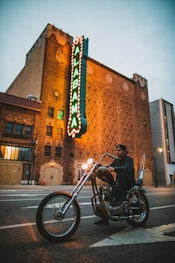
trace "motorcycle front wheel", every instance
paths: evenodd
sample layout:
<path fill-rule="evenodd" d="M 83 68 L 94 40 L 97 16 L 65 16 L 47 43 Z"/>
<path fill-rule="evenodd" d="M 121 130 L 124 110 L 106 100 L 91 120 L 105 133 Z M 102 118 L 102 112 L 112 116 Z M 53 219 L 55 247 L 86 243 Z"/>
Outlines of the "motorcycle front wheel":
<path fill-rule="evenodd" d="M 149 204 L 147 199 L 145 195 L 143 194 L 145 193 L 140 192 L 140 203 L 138 209 L 140 210 L 139 213 L 132 218 L 128 218 L 127 220 L 128 224 L 129 224 L 135 227 L 139 227 L 143 226 L 147 222 L 149 215 Z"/>
<path fill-rule="evenodd" d="M 36 224 L 39 231 L 42 236 L 49 241 L 53 242 L 57 242 L 64 241 L 71 237 L 74 234 L 78 227 L 80 222 L 80 209 L 78 204 L 76 200 L 74 200 L 68 209 L 64 214 L 62 212 L 66 205 L 70 200 L 72 196 L 70 194 L 63 192 L 55 192 L 46 196 L 41 202 L 37 210 L 36 217 Z"/>

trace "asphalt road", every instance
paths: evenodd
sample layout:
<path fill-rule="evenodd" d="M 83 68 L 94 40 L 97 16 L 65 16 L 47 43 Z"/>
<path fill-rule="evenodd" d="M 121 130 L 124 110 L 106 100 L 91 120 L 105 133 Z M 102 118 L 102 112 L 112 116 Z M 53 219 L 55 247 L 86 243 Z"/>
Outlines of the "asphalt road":
<path fill-rule="evenodd" d="M 123 263 L 128 262 L 132 263 L 163 262 L 170 263 L 174 262 L 175 256 L 175 188 L 161 188 L 147 187 L 147 196 L 150 206 L 150 216 L 144 228 L 133 228 L 124 221 L 120 222 L 111 222 L 106 226 L 98 226 L 93 223 L 98 219 L 93 213 L 90 203 L 91 190 L 90 186 L 85 186 L 80 193 L 78 200 L 81 211 L 81 221 L 77 232 L 66 242 L 53 244 L 45 240 L 39 233 L 36 227 L 35 218 L 37 206 L 45 195 L 56 190 L 62 190 L 70 192 L 73 186 L 61 186 L 57 187 L 41 186 L 23 186 L 1 187 L 0 192 L 0 263 L 41 263 L 70 263 L 95 263 L 118 262 Z"/>

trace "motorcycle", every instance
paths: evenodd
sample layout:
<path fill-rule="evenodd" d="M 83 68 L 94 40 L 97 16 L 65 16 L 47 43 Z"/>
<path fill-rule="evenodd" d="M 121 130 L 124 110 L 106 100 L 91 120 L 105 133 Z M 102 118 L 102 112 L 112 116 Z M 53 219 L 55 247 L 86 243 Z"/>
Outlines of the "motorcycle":
<path fill-rule="evenodd" d="M 149 215 L 149 204 L 145 193 L 147 192 L 142 188 L 143 176 L 143 165 L 145 157 L 145 153 L 143 156 L 139 174 L 137 182 L 132 188 L 125 192 L 123 202 L 116 206 L 111 206 L 111 200 L 113 199 L 116 186 L 112 174 L 106 171 L 108 169 L 101 165 L 102 159 L 106 156 L 113 158 L 118 158 L 110 153 L 104 153 L 96 163 L 92 158 L 88 159 L 87 164 L 82 166 L 84 173 L 74 188 L 71 193 L 64 192 L 60 191 L 51 193 L 42 200 L 38 207 L 36 215 L 36 225 L 41 235 L 47 240 L 53 242 L 58 242 L 67 240 L 75 233 L 79 225 L 81 216 L 79 204 L 76 199 L 79 193 L 87 181 L 91 181 L 92 189 L 92 193 L 91 201 L 94 214 L 100 217 L 104 216 L 113 221 L 121 221 L 126 220 L 128 224 L 137 227 L 141 227 L 147 222 Z"/>

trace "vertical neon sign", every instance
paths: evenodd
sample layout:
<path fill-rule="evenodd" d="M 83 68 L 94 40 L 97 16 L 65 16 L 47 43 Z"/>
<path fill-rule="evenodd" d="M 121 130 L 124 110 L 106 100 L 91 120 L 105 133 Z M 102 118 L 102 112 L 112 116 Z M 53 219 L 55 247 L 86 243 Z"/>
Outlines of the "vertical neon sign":
<path fill-rule="evenodd" d="M 87 38 L 86 41 L 83 36 L 78 36 L 72 46 L 71 67 L 71 79 L 70 94 L 69 115 L 67 130 L 68 135 L 73 137 L 71 138 L 77 137 L 81 137 L 82 134 L 86 132 L 87 125 L 86 121 L 85 110 L 86 78 L 86 59 L 83 55 L 87 55 L 87 46 L 88 42 Z"/>

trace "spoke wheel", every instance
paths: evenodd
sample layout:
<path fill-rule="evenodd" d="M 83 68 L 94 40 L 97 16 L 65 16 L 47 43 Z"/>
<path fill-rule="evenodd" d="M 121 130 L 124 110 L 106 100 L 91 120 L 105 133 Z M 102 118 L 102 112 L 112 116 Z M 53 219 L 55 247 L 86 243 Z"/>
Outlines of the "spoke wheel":
<path fill-rule="evenodd" d="M 135 227 L 139 227 L 144 225 L 147 221 L 149 216 L 149 204 L 147 199 L 145 195 L 141 192 L 140 193 L 140 203 L 141 207 L 137 208 L 141 211 L 133 218 L 128 218 L 127 221 L 129 224 Z"/>
<path fill-rule="evenodd" d="M 63 241 L 69 238 L 74 234 L 78 227 L 80 222 L 80 209 L 78 204 L 76 200 L 73 201 L 73 202 L 68 209 L 65 214 L 61 213 L 70 200 L 71 199 L 71 195 L 67 193 L 61 192 L 56 192 L 50 194 L 43 199 L 40 204 L 37 210 L 36 217 L 36 221 L 37 227 L 41 235 L 46 239 L 52 242 L 56 242 Z"/>

